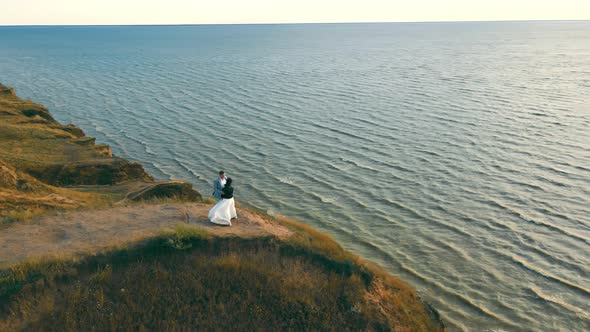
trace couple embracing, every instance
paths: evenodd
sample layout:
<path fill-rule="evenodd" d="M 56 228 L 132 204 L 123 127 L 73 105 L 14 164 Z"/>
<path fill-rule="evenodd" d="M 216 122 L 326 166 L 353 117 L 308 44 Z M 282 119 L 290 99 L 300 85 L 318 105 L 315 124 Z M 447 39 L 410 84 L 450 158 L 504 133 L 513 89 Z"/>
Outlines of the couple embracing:
<path fill-rule="evenodd" d="M 224 170 L 219 172 L 219 177 L 215 179 L 213 187 L 214 190 L 213 195 L 216 200 L 218 200 L 217 204 L 213 206 L 209 212 L 208 217 L 211 222 L 217 224 L 231 226 L 232 224 L 230 220 L 237 217 L 233 195 L 234 189 L 232 186 L 232 179 L 225 176 Z"/>

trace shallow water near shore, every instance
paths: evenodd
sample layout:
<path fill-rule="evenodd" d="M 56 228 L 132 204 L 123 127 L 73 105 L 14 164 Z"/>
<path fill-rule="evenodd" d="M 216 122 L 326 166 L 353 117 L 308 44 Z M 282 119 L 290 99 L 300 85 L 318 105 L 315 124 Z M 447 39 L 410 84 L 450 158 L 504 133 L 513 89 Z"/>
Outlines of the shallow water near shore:
<path fill-rule="evenodd" d="M 235 179 L 236 198 L 267 211 L 300 219 L 332 235 L 346 248 L 380 264 L 416 287 L 439 311 L 452 330 L 493 331 L 590 331 L 590 22 L 560 22 L 447 23 L 133 27 L 0 27 L 0 82 L 14 87 L 20 96 L 44 104 L 60 122 L 77 124 L 100 142 L 110 144 L 117 155 L 140 161 L 158 178 L 188 179 L 206 196 L 217 170 L 224 169 Z"/>

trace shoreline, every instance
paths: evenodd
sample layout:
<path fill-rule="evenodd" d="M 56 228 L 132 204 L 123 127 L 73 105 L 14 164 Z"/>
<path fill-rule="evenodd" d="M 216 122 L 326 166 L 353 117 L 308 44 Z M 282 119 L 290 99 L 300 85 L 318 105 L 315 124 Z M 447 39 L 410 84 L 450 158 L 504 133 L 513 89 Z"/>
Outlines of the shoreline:
<path fill-rule="evenodd" d="M 74 215 L 73 220 L 95 220 L 98 226 L 111 227 L 103 222 L 123 217 L 122 209 L 128 209 L 129 216 L 120 220 L 128 222 L 137 219 L 141 210 L 163 209 L 157 222 L 170 221 L 169 226 L 178 223 L 177 217 L 183 209 L 200 209 L 195 221 L 196 225 L 206 225 L 206 216 L 201 215 L 212 201 L 204 198 L 186 181 L 157 181 L 138 163 L 114 156 L 107 145 L 96 143 L 94 138 L 85 136 L 84 132 L 73 125 L 63 125 L 54 120 L 50 113 L 41 105 L 19 99 L 13 89 L 0 85 L 0 125 L 5 133 L 0 133 L 0 147 L 11 148 L 13 153 L 6 158 L 7 154 L 0 155 L 0 217 L 5 218 L 3 230 L 26 229 L 21 243 L 26 240 L 35 241 L 35 236 L 42 234 L 52 234 L 53 230 L 41 231 L 39 227 L 53 224 L 49 211 L 58 211 L 62 217 Z M 243 228 L 248 232 L 260 226 L 263 233 L 251 233 L 257 236 L 277 236 L 271 230 L 286 227 L 285 235 L 291 232 L 303 232 L 305 238 L 319 238 L 338 252 L 337 257 L 341 256 L 362 268 L 366 267 L 383 278 L 395 278 L 381 268 L 343 250 L 334 240 L 310 226 L 281 216 L 271 216 L 244 201 L 240 208 L 246 216 Z M 51 236 L 47 239 L 49 245 L 60 238 L 67 239 L 66 245 L 71 245 L 72 237 L 70 228 L 91 227 L 92 223 L 85 225 L 64 223 L 58 239 Z M 89 249 L 87 253 L 74 259 L 78 260 L 99 255 L 109 248 L 137 243 L 140 237 L 130 241 L 120 241 L 116 244 Z M 427 314 L 441 329 L 445 329 L 439 314 L 430 304 L 420 299 Z M 177 202 L 180 210 L 170 214 L 162 200 Z M 158 234 L 159 223 L 151 231 L 141 236 L 149 238 Z M 317 244 L 311 242 L 302 247 L 315 252 Z M 229 234 L 239 238 L 246 235 L 235 235 L 229 227 Z M 38 152 L 44 148 L 50 152 L 42 155 Z M 223 238 L 228 235 L 222 233 L 212 236 Z M 119 224 L 119 232 L 125 230 L 124 224 Z M 84 232 L 102 232 L 100 228 Z M 328 255 L 321 249 L 316 255 Z M 149 213 L 144 215 L 142 221 L 148 219 Z M 117 231 L 107 228 L 114 232 L 111 236 L 116 237 Z M 138 227 L 133 222 L 127 227 Z M 148 204 L 146 209 L 140 204 Z M 159 215 L 155 211 L 151 217 Z M 100 218 L 100 213 L 108 214 Z M 186 223 L 191 224 L 190 216 Z M 219 230 L 213 229 L 213 234 Z M 30 228 L 33 232 L 27 233 Z"/>

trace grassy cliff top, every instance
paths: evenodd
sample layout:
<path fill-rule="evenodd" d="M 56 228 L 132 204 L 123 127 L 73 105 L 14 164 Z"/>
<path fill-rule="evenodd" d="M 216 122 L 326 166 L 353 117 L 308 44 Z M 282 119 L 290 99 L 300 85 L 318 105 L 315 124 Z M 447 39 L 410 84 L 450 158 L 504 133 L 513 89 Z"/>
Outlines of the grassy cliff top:
<path fill-rule="evenodd" d="M 140 164 L 130 162 L 124 159 L 113 156 L 109 146 L 102 144 L 95 144 L 94 138 L 85 136 L 84 132 L 73 125 L 63 125 L 54 120 L 46 108 L 41 105 L 18 98 L 13 90 L 4 86 L 0 85 L 0 158 L 20 171 L 23 171 L 50 185 L 109 184 L 135 179 L 152 180 L 151 176 L 144 171 Z"/>
<path fill-rule="evenodd" d="M 207 212 L 213 204 L 201 198 L 188 183 L 174 181 L 156 182 L 137 164 L 113 156 L 107 146 L 97 144 L 76 127 L 57 123 L 43 106 L 19 99 L 12 89 L 0 85 L 0 219 L 0 315 L 0 331 L 20 331 L 153 330 L 161 331 L 218 330 L 297 330 L 440 331 L 445 329 L 436 311 L 423 302 L 412 287 L 378 267 L 346 251 L 330 237 L 294 220 L 272 217 L 250 209 L 238 208 L 239 218 L 232 227 L 215 226 L 207 221 Z"/>
<path fill-rule="evenodd" d="M 96 144 L 94 138 L 86 136 L 82 130 L 72 125 L 63 125 L 56 121 L 44 106 L 19 98 L 13 89 L 0 84 L 0 223 L 23 220 L 41 212 L 48 210 L 106 206 L 126 198 L 138 200 L 162 196 L 177 196 L 192 200 L 200 200 L 200 195 L 193 190 L 190 184 L 173 181 L 157 182 L 144 170 L 141 164 L 113 156 L 109 145 Z"/>

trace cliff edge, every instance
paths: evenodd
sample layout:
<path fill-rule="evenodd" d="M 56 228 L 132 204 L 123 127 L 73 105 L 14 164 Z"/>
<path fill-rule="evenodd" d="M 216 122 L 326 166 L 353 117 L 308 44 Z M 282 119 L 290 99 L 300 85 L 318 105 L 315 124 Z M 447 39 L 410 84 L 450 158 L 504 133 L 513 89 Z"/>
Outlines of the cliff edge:
<path fill-rule="evenodd" d="M 108 144 L 96 144 L 94 137 L 87 137 L 82 130 L 73 125 L 63 125 L 56 121 L 45 107 L 30 101 L 19 99 L 12 88 L 0 84 L 0 217 L 5 219 L 17 215 L 34 214 L 35 210 L 42 210 L 53 207 L 62 208 L 103 205 L 130 194 L 127 190 L 139 191 L 131 197 L 136 200 L 171 197 L 180 197 L 186 200 L 197 201 L 201 199 L 190 183 L 181 181 L 156 181 L 146 172 L 141 164 L 114 156 Z M 95 191 L 77 190 L 75 186 L 94 186 Z M 127 183 L 127 186 L 117 186 L 121 192 L 113 192 L 113 185 Z"/>
<path fill-rule="evenodd" d="M 231 228 L 208 223 L 207 214 L 212 204 L 193 189 L 191 183 L 180 181 L 156 181 L 137 163 L 113 156 L 108 146 L 97 143 L 76 126 L 59 124 L 43 106 L 18 98 L 13 89 L 0 85 L 0 331 L 175 330 L 227 330 L 444 331 L 445 327 L 434 309 L 421 300 L 413 288 L 380 268 L 346 251 L 329 236 L 295 220 L 270 216 L 252 209 L 238 208 L 238 219 Z"/>

